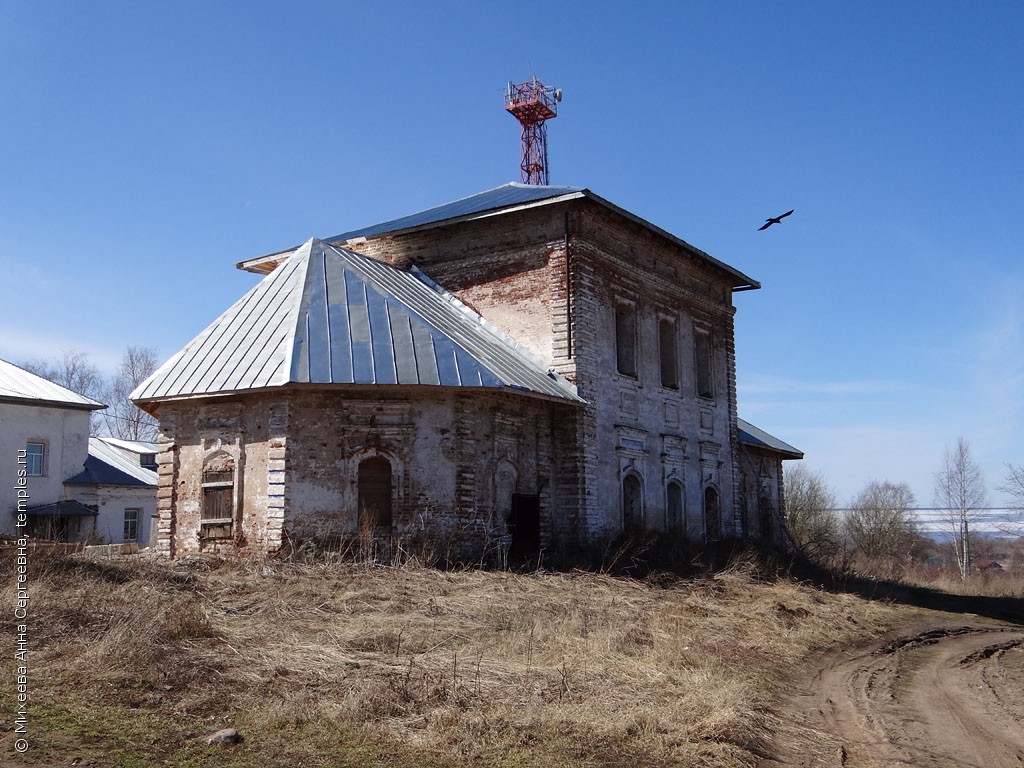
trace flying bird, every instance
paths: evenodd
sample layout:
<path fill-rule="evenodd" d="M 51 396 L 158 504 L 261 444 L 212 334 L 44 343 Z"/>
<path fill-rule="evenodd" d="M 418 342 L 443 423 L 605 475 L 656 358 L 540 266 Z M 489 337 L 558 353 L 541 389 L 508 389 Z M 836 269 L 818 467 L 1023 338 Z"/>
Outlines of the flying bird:
<path fill-rule="evenodd" d="M 776 217 L 766 219 L 766 223 L 759 227 L 757 231 L 764 231 L 772 225 L 781 223 L 781 220 L 791 215 L 795 209 L 791 209 L 791 210 Z"/>

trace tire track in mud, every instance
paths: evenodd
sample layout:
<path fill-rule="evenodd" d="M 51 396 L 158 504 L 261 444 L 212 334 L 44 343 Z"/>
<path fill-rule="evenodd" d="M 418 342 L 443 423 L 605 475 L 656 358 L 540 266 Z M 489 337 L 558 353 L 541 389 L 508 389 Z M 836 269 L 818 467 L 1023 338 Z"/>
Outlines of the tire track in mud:
<path fill-rule="evenodd" d="M 880 768 L 884 766 L 991 768 L 1024 768 L 1024 629 L 983 626 L 939 627 L 905 636 L 878 647 L 821 658 L 812 676 L 790 700 L 782 711 L 774 758 L 761 761 L 760 766 L 799 766 L 803 768 Z"/>

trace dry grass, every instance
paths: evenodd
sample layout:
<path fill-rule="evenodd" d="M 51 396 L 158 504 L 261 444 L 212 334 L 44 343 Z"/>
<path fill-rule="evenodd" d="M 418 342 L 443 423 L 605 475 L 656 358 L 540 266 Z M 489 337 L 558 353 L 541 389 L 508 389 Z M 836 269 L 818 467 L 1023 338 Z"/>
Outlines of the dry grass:
<path fill-rule="evenodd" d="M 42 765 L 76 757 L 96 765 L 255 765 L 590 766 L 598 765 L 751 766 L 771 735 L 771 705 L 780 676 L 811 651 L 878 631 L 896 618 L 896 609 L 796 585 L 788 580 L 760 580 L 751 566 L 737 566 L 703 579 L 642 581 L 591 573 L 452 572 L 414 566 L 392 568 L 349 565 L 201 564 L 186 568 L 139 557 L 98 562 L 75 558 L 39 557 L 32 562 L 30 615 L 33 748 L 27 756 Z M 206 747 L 201 738 L 206 730 L 231 724 L 246 737 L 233 748 Z M 3 593 L 8 606 L 14 602 L 13 586 Z M 9 564 L 5 584 L 14 584 Z"/>

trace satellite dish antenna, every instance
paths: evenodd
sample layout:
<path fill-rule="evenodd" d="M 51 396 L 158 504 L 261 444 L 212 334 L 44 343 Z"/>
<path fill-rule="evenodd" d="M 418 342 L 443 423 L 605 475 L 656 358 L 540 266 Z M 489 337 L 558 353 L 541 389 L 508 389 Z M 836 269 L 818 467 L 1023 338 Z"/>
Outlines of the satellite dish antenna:
<path fill-rule="evenodd" d="M 554 91 L 554 98 L 556 102 L 561 102 L 563 98 L 563 93 L 562 89 L 556 88 Z"/>

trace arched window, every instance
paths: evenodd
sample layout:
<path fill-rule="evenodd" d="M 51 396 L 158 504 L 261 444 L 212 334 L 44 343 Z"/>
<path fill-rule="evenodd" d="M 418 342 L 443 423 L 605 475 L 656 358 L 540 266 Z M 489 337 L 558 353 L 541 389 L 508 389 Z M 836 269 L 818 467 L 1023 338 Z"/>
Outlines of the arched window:
<path fill-rule="evenodd" d="M 392 471 L 390 462 L 385 457 L 375 456 L 362 461 L 358 468 L 358 505 L 360 526 L 369 525 L 376 527 L 392 527 Z"/>
<path fill-rule="evenodd" d="M 666 531 L 674 531 L 685 530 L 685 513 L 684 490 L 682 485 L 676 481 L 672 481 L 667 485 L 666 492 Z"/>
<path fill-rule="evenodd" d="M 717 491 L 714 487 L 706 487 L 704 494 L 704 515 L 706 536 L 706 540 L 710 542 L 719 540 L 721 535 L 721 520 L 719 500 L 719 495 Z"/>
<path fill-rule="evenodd" d="M 640 478 L 635 474 L 630 473 L 623 479 L 622 490 L 622 502 L 623 528 L 627 531 L 639 529 L 642 525 L 643 516 L 642 497 L 642 486 Z"/>

